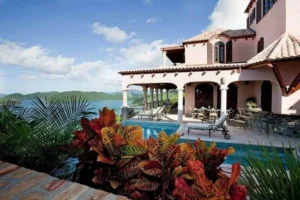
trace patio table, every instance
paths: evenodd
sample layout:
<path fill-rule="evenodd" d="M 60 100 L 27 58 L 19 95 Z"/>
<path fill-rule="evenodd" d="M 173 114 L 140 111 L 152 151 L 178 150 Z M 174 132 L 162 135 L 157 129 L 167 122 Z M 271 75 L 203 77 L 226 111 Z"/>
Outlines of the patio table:
<path fill-rule="evenodd" d="M 261 129 L 260 133 L 262 130 L 262 124 L 265 123 L 266 125 L 266 133 L 269 139 L 269 125 L 271 124 L 273 127 L 273 132 L 275 136 L 274 126 L 276 122 L 276 120 L 274 119 L 262 119 L 261 122 Z"/>

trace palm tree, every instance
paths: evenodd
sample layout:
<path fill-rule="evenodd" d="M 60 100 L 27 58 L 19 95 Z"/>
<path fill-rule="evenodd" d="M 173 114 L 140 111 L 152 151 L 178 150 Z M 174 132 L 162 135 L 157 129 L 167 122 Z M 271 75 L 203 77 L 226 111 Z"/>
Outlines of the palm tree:
<path fill-rule="evenodd" d="M 51 172 L 65 161 L 70 156 L 70 152 L 63 151 L 63 148 L 70 144 L 73 136 L 72 132 L 80 127 L 80 119 L 96 113 L 91 112 L 92 108 L 89 108 L 89 104 L 87 100 L 80 97 L 67 97 L 62 99 L 58 99 L 54 98 L 49 100 L 37 98 L 32 102 L 32 108 L 18 108 L 16 113 L 16 104 L 13 105 L 5 103 L 0 104 L 0 148 L 1 150 L 0 159 L 5 160 L 32 169 L 49 173 Z M 1 106 L 6 104 L 11 106 Z"/>

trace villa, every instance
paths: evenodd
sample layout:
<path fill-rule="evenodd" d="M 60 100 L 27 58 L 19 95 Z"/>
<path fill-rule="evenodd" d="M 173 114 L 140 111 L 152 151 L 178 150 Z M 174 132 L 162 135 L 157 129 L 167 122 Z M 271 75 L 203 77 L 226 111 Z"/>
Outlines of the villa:
<path fill-rule="evenodd" d="M 206 107 L 210 106 L 220 108 L 222 114 L 229 108 L 245 107 L 245 102 L 248 97 L 256 97 L 258 107 L 265 111 L 287 115 L 300 114 L 300 23 L 297 19 L 300 19 L 300 1 L 296 0 L 251 0 L 244 12 L 248 15 L 247 22 L 247 29 L 233 30 L 226 30 L 220 29 L 207 31 L 183 41 L 181 46 L 162 47 L 163 61 L 162 66 L 154 68 L 128 70 L 119 72 L 122 76 L 123 108 L 127 108 L 127 93 L 128 87 L 133 85 L 143 87 L 144 95 L 144 109 L 147 109 L 148 101 L 147 96 L 149 89 L 151 94 L 150 105 L 162 101 L 162 94 L 160 100 L 158 93 L 167 92 L 171 89 L 178 89 L 178 122 L 182 121 L 184 115 L 190 115 L 194 108 Z M 167 66 L 167 58 L 172 62 L 174 66 Z M 156 100 L 153 99 L 153 92 L 156 92 Z M 185 105 L 183 101 L 183 92 L 185 97 Z"/>

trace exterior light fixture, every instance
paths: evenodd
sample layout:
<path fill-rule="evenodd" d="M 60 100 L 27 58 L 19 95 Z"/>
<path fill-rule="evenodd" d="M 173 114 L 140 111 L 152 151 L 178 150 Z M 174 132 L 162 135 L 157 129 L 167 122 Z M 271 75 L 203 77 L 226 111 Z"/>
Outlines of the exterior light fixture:
<path fill-rule="evenodd" d="M 176 72 L 174 76 L 176 77 L 178 74 L 178 72 Z"/>
<path fill-rule="evenodd" d="M 188 75 L 189 76 L 193 75 L 192 74 L 192 71 L 190 71 Z"/>
<path fill-rule="evenodd" d="M 144 76 L 144 74 L 142 74 L 141 77 L 142 79 Z"/>
<path fill-rule="evenodd" d="M 153 73 L 152 76 L 152 78 L 156 75 Z"/>
<path fill-rule="evenodd" d="M 135 77 L 133 76 L 135 75 L 131 74 L 131 78 Z"/>
<path fill-rule="evenodd" d="M 167 76 L 167 75 L 166 71 L 163 75 L 163 77 Z"/>
<path fill-rule="evenodd" d="M 216 75 L 220 74 L 221 72 L 221 70 L 218 70 L 216 73 Z"/>
<path fill-rule="evenodd" d="M 203 71 L 202 75 L 203 77 L 206 73 L 206 69 L 205 71 Z"/>

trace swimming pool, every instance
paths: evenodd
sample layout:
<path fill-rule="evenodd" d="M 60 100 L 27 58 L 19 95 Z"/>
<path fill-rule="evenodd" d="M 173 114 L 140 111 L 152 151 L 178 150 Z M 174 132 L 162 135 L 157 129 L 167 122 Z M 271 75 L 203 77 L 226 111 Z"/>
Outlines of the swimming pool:
<path fill-rule="evenodd" d="M 181 125 L 176 123 L 154 122 L 136 121 L 130 120 L 126 120 L 128 121 L 123 121 L 123 125 L 125 126 L 134 125 L 138 125 L 142 127 L 144 135 L 144 138 L 149 138 L 149 136 L 156 138 L 161 131 L 165 132 L 169 135 L 175 133 L 176 133 L 180 126 Z M 260 158 L 260 146 L 256 145 L 248 144 L 242 144 L 223 142 L 217 142 L 217 147 L 223 149 L 227 149 L 225 148 L 231 147 L 235 148 L 235 153 L 226 157 L 224 164 L 232 164 L 237 162 L 241 163 L 245 163 L 247 165 L 245 154 L 250 151 L 259 156 Z M 286 164 L 284 151 L 284 149 L 279 147 L 275 147 L 276 150 L 283 163 Z M 186 142 L 189 143 L 196 141 L 194 140 L 184 139 L 180 139 L 179 138 L 178 143 L 182 142 Z M 208 140 L 205 144 L 209 147 L 210 143 Z M 267 147 L 270 151 L 272 147 Z"/>
<path fill-rule="evenodd" d="M 144 138 L 148 138 L 151 136 L 155 138 L 157 138 L 158 134 L 163 131 L 168 135 L 172 134 L 177 132 L 177 131 L 180 126 L 180 124 L 176 123 L 155 122 L 147 122 L 141 121 L 125 120 L 127 121 L 123 121 L 123 126 L 136 125 L 141 126 L 143 130 L 144 136 Z"/>

